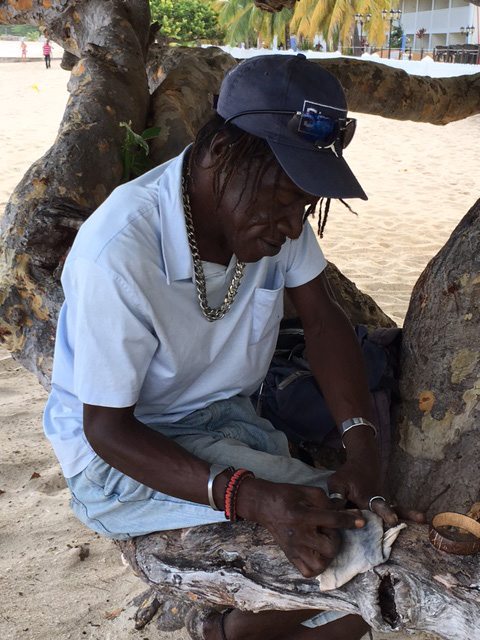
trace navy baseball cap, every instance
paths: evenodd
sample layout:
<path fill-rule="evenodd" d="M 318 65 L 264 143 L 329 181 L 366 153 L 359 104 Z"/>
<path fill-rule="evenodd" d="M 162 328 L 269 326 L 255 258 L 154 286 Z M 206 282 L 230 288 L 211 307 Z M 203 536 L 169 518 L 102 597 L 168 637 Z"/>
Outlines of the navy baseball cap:
<path fill-rule="evenodd" d="M 255 57 L 245 60 L 229 71 L 222 83 L 216 107 L 218 114 L 242 130 L 265 140 L 285 172 L 300 189 L 314 196 L 332 198 L 361 198 L 366 200 L 367 196 L 343 158 L 343 150 L 353 137 L 356 121 L 348 116 L 345 94 L 339 81 L 330 73 L 317 64 L 307 60 L 303 54 L 293 55 L 274 54 Z"/>

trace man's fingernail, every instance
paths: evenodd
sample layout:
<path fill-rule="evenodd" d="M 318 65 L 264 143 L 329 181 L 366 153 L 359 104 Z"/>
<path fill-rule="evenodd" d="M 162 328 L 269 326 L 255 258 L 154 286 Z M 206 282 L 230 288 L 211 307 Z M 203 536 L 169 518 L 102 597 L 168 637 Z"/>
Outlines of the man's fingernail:
<path fill-rule="evenodd" d="M 362 527 L 365 525 L 365 520 L 363 519 L 356 519 L 355 521 L 355 525 L 357 528 L 361 528 Z"/>

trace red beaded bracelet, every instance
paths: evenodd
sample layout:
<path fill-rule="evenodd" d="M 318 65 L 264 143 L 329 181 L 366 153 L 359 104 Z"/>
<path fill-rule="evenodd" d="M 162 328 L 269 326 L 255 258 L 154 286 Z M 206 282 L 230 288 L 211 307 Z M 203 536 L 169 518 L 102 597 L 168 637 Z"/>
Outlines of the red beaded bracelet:
<path fill-rule="evenodd" d="M 226 487 L 224 501 L 226 518 L 232 522 L 236 522 L 240 519 L 236 511 L 238 491 L 241 484 L 246 478 L 255 478 L 255 476 L 252 472 L 245 469 L 238 469 L 231 477 Z"/>

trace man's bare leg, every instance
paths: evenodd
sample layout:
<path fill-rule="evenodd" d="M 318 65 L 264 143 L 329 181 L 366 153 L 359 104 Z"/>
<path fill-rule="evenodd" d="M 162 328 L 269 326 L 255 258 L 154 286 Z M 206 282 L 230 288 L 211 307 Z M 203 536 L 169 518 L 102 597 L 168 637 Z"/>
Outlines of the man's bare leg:
<path fill-rule="evenodd" d="M 302 622 L 314 616 L 319 611 L 311 610 L 298 610 L 289 612 L 269 611 L 257 613 L 243 612 L 234 610 L 225 617 L 224 622 L 225 635 L 227 640 L 359 640 L 368 632 L 369 626 L 360 616 L 350 615 L 317 628 L 312 629 L 302 626 Z M 205 625 L 205 640 L 223 640 L 220 627 L 220 615 L 215 614 Z"/>

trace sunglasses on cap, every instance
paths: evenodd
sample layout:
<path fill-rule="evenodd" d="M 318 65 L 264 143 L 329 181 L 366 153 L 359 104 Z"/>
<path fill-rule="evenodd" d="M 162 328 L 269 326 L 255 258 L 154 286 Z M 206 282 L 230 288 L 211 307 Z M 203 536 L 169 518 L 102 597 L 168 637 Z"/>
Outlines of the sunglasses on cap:
<path fill-rule="evenodd" d="M 342 150 L 348 146 L 353 138 L 356 128 L 356 119 L 331 115 L 326 112 L 333 110 L 346 114 L 346 110 L 327 105 L 305 101 L 302 110 L 296 112 L 284 110 L 249 110 L 240 112 L 226 119 L 225 124 L 230 122 L 239 117 L 246 115 L 293 115 L 287 124 L 287 128 L 293 133 L 311 141 L 317 149 L 326 149 L 331 148 L 337 156 L 341 154 Z"/>
<path fill-rule="evenodd" d="M 323 149 L 331 147 L 334 151 L 343 150 L 348 146 L 353 138 L 356 128 L 356 118 L 338 117 L 326 114 L 324 110 L 336 110 L 346 114 L 346 111 L 327 105 L 305 101 L 302 111 L 296 112 L 288 124 L 289 128 L 306 137 L 311 138 L 315 147 Z"/>

